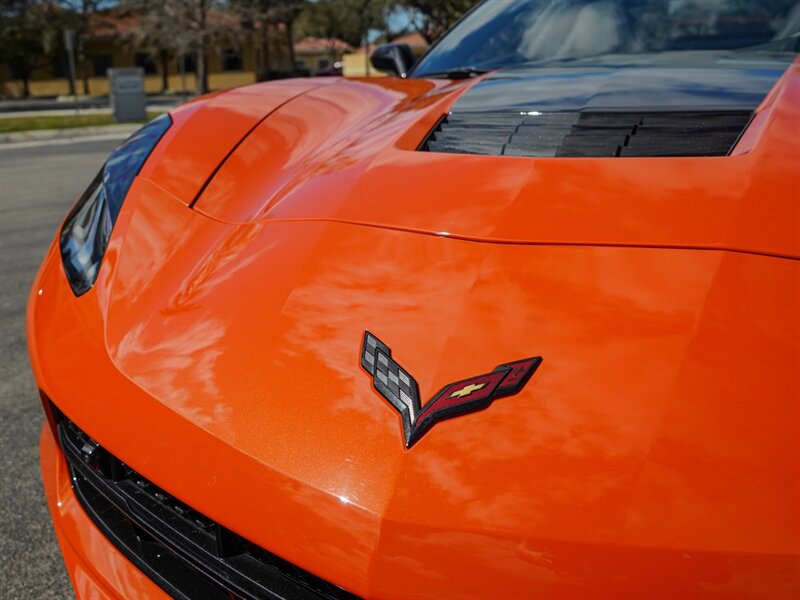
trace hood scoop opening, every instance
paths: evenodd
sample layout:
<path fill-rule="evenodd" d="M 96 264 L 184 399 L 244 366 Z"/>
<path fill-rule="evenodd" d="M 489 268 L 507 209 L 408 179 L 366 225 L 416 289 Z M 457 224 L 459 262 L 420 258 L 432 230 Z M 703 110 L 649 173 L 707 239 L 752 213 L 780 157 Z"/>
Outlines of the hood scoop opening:
<path fill-rule="evenodd" d="M 619 112 L 584 111 L 580 112 L 469 112 L 451 113 L 442 118 L 420 146 L 420 151 L 498 156 L 540 157 L 700 157 L 728 155 L 752 118 L 752 111 L 714 111 Z"/>

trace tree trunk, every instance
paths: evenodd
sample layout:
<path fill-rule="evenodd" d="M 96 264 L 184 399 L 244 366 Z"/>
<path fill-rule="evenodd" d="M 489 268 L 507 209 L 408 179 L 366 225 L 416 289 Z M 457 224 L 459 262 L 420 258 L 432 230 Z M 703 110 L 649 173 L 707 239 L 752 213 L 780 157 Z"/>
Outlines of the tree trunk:
<path fill-rule="evenodd" d="M 160 50 L 161 71 L 162 81 L 161 92 L 163 93 L 169 91 L 169 58 L 168 51 L 165 49 Z"/>
<path fill-rule="evenodd" d="M 87 97 L 90 93 L 89 80 L 88 63 L 84 49 L 84 36 L 80 35 L 78 43 L 78 59 L 80 66 L 83 85 L 83 94 Z"/>
<path fill-rule="evenodd" d="M 289 17 L 285 22 L 285 28 L 287 47 L 290 65 L 289 73 L 294 74 L 297 72 L 293 38 L 293 18 Z"/>
<path fill-rule="evenodd" d="M 269 77 L 269 57 L 270 53 L 269 48 L 269 24 L 266 18 L 261 20 L 261 47 L 262 58 L 261 73 L 259 79 L 261 81 L 266 81 Z"/>
<path fill-rule="evenodd" d="M 67 68 L 67 79 L 69 94 L 71 96 L 77 96 L 77 75 L 75 72 L 74 48 L 68 55 Z"/>
<path fill-rule="evenodd" d="M 365 76 L 370 78 L 370 59 L 369 28 L 370 24 L 369 19 L 369 11 L 371 3 L 371 0 L 363 0 L 361 8 L 362 12 L 361 28 L 363 32 L 363 38 L 364 42 L 363 46 L 365 50 Z"/>
<path fill-rule="evenodd" d="M 30 96 L 30 87 L 29 85 L 30 77 L 26 75 L 21 79 L 23 88 L 23 97 L 25 98 L 29 98 Z"/>
<path fill-rule="evenodd" d="M 196 66 L 197 88 L 197 92 L 201 95 L 209 92 L 207 65 L 208 56 L 205 50 L 205 44 L 201 42 L 201 44 L 196 53 Z"/>
<path fill-rule="evenodd" d="M 197 88 L 198 94 L 206 94 L 209 90 L 208 82 L 207 63 L 208 58 L 206 32 L 207 18 L 207 4 L 204 0 L 199 1 L 199 30 L 200 34 L 196 54 L 196 68 Z"/>
<path fill-rule="evenodd" d="M 368 34 L 365 34 L 365 41 L 364 45 L 365 53 L 365 76 L 370 78 L 370 45 L 368 41 Z"/>
<path fill-rule="evenodd" d="M 209 55 L 207 49 L 203 55 L 203 76 L 204 78 L 203 87 L 206 93 L 207 93 L 211 90 L 209 82 Z"/>
<path fill-rule="evenodd" d="M 180 60 L 179 67 L 181 83 L 182 96 L 185 101 L 187 94 L 186 69 L 185 61 L 186 54 L 182 49 L 180 56 Z"/>
<path fill-rule="evenodd" d="M 82 4 L 81 21 L 81 25 L 78 31 L 77 49 L 78 53 L 78 61 L 80 65 L 83 82 L 83 92 L 86 97 L 90 94 L 88 65 L 84 49 L 84 38 L 88 30 L 89 24 L 89 17 L 92 10 L 92 5 L 91 0 L 83 0 Z M 103 76 L 107 76 L 104 72 Z"/>

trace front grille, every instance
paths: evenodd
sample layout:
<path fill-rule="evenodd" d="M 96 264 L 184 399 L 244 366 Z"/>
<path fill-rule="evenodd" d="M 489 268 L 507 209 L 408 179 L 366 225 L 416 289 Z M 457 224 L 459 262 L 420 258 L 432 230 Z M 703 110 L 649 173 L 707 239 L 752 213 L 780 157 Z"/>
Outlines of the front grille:
<path fill-rule="evenodd" d="M 69 467 L 75 493 L 88 515 L 120 552 L 170 595 L 180 599 L 307 599 L 350 600 L 357 597 L 259 547 L 196 511 L 153 484 L 105 450 L 56 409 L 58 436 Z"/>
<path fill-rule="evenodd" d="M 750 111 L 664 111 L 616 112 L 585 111 L 581 112 L 474 112 L 451 113 L 440 120 L 420 147 L 422 151 L 450 153 L 531 157 L 689 157 L 724 156 L 728 154 L 752 118 Z"/>

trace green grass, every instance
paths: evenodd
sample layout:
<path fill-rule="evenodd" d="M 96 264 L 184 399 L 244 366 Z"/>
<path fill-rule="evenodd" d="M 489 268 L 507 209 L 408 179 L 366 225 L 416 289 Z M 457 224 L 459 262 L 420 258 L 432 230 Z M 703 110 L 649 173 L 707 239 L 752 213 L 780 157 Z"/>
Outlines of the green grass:
<path fill-rule="evenodd" d="M 37 116 L 0 119 L 0 133 L 23 131 L 51 129 L 61 129 L 111 125 L 115 123 L 111 114 L 87 114 L 85 115 Z M 147 112 L 147 120 L 154 118 L 161 112 Z"/>

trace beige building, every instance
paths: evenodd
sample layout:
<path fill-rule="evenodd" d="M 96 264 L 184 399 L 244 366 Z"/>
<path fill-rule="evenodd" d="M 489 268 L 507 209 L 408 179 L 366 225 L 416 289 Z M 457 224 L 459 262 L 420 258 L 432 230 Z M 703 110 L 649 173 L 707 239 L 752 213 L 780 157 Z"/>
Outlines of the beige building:
<path fill-rule="evenodd" d="M 352 47 L 344 41 L 337 39 L 327 39 L 312 37 L 305 37 L 294 44 L 295 59 L 298 70 L 311 75 L 324 75 L 341 74 L 342 58 L 346 53 L 354 51 Z"/>

